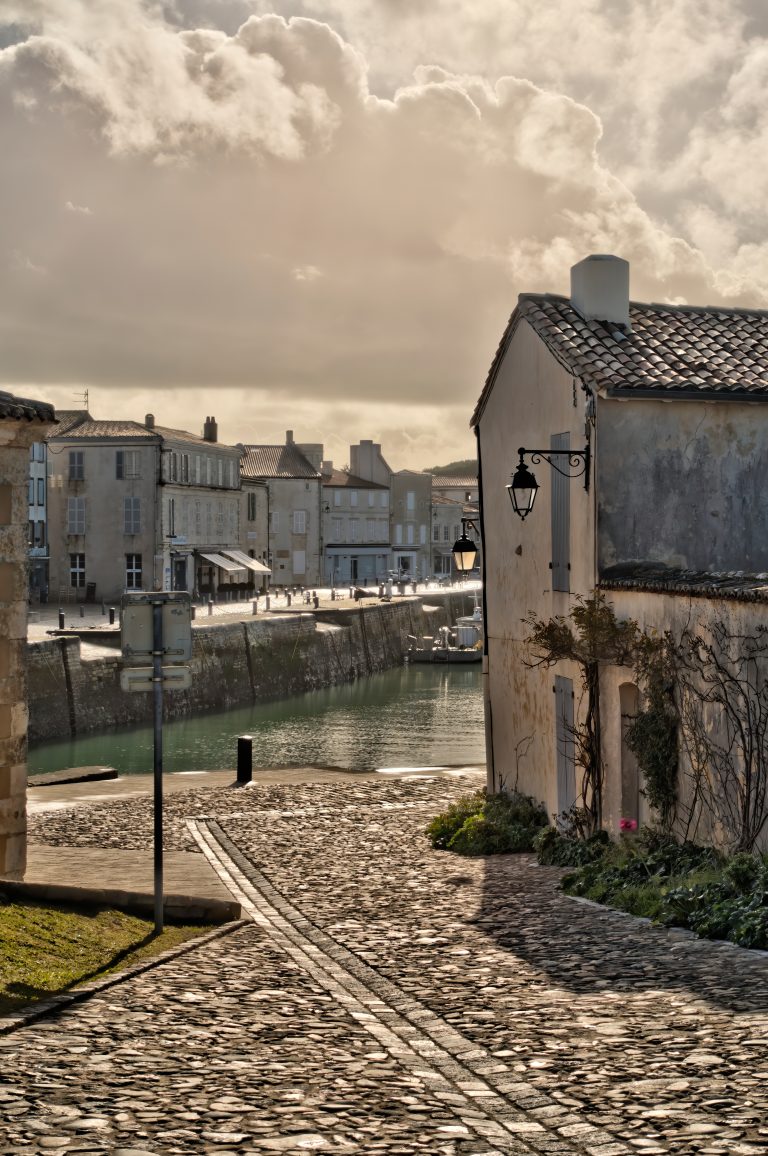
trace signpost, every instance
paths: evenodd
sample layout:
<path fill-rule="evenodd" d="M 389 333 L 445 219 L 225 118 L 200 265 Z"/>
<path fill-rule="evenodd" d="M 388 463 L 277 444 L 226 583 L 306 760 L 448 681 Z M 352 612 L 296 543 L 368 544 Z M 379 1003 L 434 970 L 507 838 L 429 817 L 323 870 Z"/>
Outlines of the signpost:
<path fill-rule="evenodd" d="M 156 935 L 163 931 L 163 866 L 162 779 L 163 767 L 162 746 L 163 690 L 187 689 L 191 684 L 191 671 L 183 663 L 192 657 L 191 600 L 188 592 L 138 592 L 124 594 L 121 605 L 121 643 L 124 665 L 121 675 L 121 689 L 132 692 L 153 692 L 154 742 L 154 918 Z"/>

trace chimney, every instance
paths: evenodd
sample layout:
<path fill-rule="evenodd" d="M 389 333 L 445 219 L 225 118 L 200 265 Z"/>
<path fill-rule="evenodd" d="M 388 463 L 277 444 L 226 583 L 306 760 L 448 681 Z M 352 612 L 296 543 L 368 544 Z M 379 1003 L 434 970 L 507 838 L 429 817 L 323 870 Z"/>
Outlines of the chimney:
<path fill-rule="evenodd" d="M 145 427 L 150 430 L 153 430 L 155 425 L 155 418 L 153 414 L 150 413 L 145 415 Z"/>
<path fill-rule="evenodd" d="M 208 442 L 216 443 L 218 431 L 217 423 L 214 416 L 206 417 L 203 432 L 203 439 Z"/>
<path fill-rule="evenodd" d="M 627 330 L 631 329 L 629 314 L 629 265 L 626 260 L 612 255 L 590 255 L 571 268 L 571 305 L 586 320 L 596 320 L 622 326 Z"/>
<path fill-rule="evenodd" d="M 286 430 L 286 445 L 292 445 L 294 442 L 294 437 L 293 430 Z"/>
<path fill-rule="evenodd" d="M 321 463 L 321 474 L 325 477 L 329 477 L 333 472 L 333 460 L 323 460 Z"/>

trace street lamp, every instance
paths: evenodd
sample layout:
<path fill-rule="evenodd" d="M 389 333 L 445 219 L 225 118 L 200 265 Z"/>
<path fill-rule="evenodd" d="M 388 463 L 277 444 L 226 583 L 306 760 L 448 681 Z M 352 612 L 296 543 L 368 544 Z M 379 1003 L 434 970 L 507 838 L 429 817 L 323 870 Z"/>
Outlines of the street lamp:
<path fill-rule="evenodd" d="M 520 447 L 518 451 L 520 460 L 506 488 L 515 512 L 524 520 L 532 510 L 539 486 L 534 475 L 528 468 L 523 457 L 529 454 L 532 464 L 537 464 L 543 460 L 559 473 L 568 478 L 584 476 L 584 490 L 589 491 L 590 461 L 590 447 L 588 443 L 583 450 L 558 449 L 544 450 L 530 450 Z M 565 458 L 565 469 L 560 467 L 553 458 Z"/>
<path fill-rule="evenodd" d="M 452 553 L 456 570 L 463 575 L 472 570 L 474 566 L 477 554 L 477 547 L 474 541 L 467 536 L 466 531 L 468 526 L 477 533 L 477 527 L 473 520 L 461 518 L 462 534 L 453 545 Z"/>

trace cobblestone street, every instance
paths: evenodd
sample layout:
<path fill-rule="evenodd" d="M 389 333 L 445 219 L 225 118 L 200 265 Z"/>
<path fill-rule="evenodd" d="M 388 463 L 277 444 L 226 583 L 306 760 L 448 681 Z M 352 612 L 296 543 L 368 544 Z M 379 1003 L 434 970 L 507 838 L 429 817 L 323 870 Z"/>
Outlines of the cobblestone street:
<path fill-rule="evenodd" d="M 425 823 L 451 799 L 479 785 L 478 776 L 360 780 L 183 791 L 166 797 L 167 847 L 206 855 L 252 922 L 0 1039 L 0 1153 L 301 1153 L 312 1152 L 415 1154 L 568 1153 L 613 1156 L 623 1153 L 768 1153 L 768 958 L 763 954 L 705 942 L 567 898 L 557 891 L 558 871 L 538 867 L 529 855 L 467 860 L 432 851 L 423 833 Z M 131 799 L 41 813 L 31 819 L 31 839 L 49 845 L 151 847 L 152 813 L 149 799 Z"/>

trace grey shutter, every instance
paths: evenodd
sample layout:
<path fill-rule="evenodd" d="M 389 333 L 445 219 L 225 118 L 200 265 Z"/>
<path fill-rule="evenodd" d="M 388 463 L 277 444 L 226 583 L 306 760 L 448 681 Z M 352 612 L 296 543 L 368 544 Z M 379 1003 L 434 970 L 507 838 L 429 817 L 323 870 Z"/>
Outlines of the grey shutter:
<path fill-rule="evenodd" d="M 552 590 L 570 591 L 570 562 L 569 547 L 570 541 L 569 492 L 570 482 L 568 477 L 564 476 L 552 466 L 551 471 L 552 486 L 551 491 L 552 577 Z M 570 450 L 570 437 L 569 433 L 551 435 L 550 448 L 554 450 Z M 567 471 L 567 460 L 561 455 L 554 459 L 559 468 Z"/>
<path fill-rule="evenodd" d="M 574 713 L 573 683 L 571 679 L 556 675 L 555 681 L 556 731 L 557 769 L 557 804 L 558 814 L 568 810 L 576 801 L 574 743 L 573 731 Z"/>

